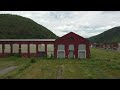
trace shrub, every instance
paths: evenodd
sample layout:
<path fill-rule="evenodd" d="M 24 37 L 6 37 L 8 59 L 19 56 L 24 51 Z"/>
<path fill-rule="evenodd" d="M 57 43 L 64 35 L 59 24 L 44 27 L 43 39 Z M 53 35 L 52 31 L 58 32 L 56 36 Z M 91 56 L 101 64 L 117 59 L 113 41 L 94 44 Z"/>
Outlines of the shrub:
<path fill-rule="evenodd" d="M 36 61 L 33 57 L 30 61 L 30 63 L 35 63 Z"/>

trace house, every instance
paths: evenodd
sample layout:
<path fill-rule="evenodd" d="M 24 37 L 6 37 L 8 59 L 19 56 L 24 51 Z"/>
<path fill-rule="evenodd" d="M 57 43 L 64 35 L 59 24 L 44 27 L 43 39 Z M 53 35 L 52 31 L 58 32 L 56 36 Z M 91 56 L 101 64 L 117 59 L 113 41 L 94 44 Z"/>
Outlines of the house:
<path fill-rule="evenodd" d="M 118 46 L 118 44 L 116 43 L 104 43 L 105 47 L 105 49 L 116 50 L 117 50 Z"/>
<path fill-rule="evenodd" d="M 39 57 L 46 56 L 51 57 L 51 55 L 55 57 L 56 58 L 89 58 L 90 56 L 90 50 L 89 45 L 90 45 L 88 40 L 72 32 L 71 32 L 67 34 L 55 40 L 56 39 L 0 39 L 0 57 L 10 56 L 11 55 L 18 54 L 19 56 L 30 57 Z"/>
<path fill-rule="evenodd" d="M 55 52 L 54 50 L 55 54 L 55 57 L 58 58 L 88 58 L 90 55 L 90 49 L 89 45 L 90 45 L 88 40 L 72 32 L 69 33 L 55 40 L 55 45 L 54 43 L 55 47 Z"/>

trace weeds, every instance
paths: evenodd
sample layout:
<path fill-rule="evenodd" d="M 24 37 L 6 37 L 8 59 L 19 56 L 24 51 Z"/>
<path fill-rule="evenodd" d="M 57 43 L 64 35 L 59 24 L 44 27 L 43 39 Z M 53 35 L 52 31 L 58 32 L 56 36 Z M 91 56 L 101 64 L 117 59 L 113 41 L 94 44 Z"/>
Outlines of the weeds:
<path fill-rule="evenodd" d="M 30 63 L 36 63 L 36 61 L 33 57 L 30 61 Z"/>

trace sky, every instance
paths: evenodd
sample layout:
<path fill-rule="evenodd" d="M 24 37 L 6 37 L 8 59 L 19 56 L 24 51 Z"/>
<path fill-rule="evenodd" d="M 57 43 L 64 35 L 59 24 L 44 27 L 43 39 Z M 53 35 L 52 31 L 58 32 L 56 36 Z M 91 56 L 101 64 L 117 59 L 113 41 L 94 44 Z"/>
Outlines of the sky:
<path fill-rule="evenodd" d="M 0 14 L 13 14 L 23 16 L 29 18 L 33 20 L 39 24 L 40 24 L 44 26 L 50 30 L 58 36 L 60 36 L 60 37 L 70 32 L 73 32 L 82 36 L 86 38 L 88 38 L 95 35 L 99 34 L 111 28 L 118 26 L 120 26 L 120 11 L 0 11 Z"/>

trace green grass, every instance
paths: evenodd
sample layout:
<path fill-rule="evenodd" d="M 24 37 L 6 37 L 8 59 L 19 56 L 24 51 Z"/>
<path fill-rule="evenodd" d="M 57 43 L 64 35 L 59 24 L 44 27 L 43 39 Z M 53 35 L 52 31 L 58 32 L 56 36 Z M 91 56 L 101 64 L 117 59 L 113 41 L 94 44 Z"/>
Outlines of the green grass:
<path fill-rule="evenodd" d="M 45 79 L 56 79 L 58 67 L 60 67 L 62 64 L 63 68 L 62 79 L 119 79 L 120 77 L 120 52 L 111 51 L 107 51 L 100 49 L 91 49 L 91 57 L 88 59 L 82 59 L 84 60 L 76 59 L 61 59 L 63 60 L 58 59 L 50 60 L 52 59 L 48 59 L 42 58 L 44 59 L 38 58 L 17 58 L 19 57 L 1 58 L 0 61 L 0 68 L 3 68 L 11 66 L 19 66 L 18 68 L 4 75 L 0 75 L 0 78 L 9 79 Z"/>

